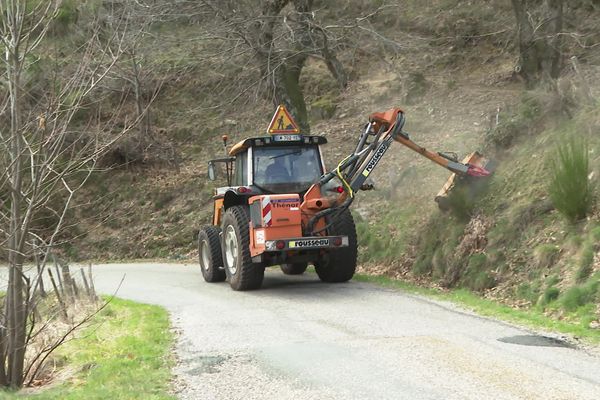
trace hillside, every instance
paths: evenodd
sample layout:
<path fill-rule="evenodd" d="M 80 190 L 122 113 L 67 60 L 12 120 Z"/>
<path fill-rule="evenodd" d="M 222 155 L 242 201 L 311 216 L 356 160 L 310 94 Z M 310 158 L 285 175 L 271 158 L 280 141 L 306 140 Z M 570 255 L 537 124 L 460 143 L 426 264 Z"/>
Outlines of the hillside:
<path fill-rule="evenodd" d="M 481 2 L 451 0 L 392 2 L 336 1 L 335 10 L 344 9 L 340 16 L 328 2 L 316 2 L 316 12 L 325 25 L 355 20 L 385 6 L 345 38 L 337 54 L 351 76 L 347 89 L 340 89 L 321 60 L 310 57 L 299 80 L 308 104 L 312 132 L 325 135 L 330 141 L 325 157 L 331 168 L 350 151 L 369 113 L 399 106 L 405 110 L 408 120 L 406 130 L 416 142 L 432 150 L 454 152 L 461 156 L 478 149 L 498 161 L 498 169 L 486 192 L 461 215 L 438 212 L 433 198 L 449 174 L 397 144 L 375 172 L 376 191 L 362 194 L 353 211 L 358 222 L 361 271 L 416 281 L 431 286 L 464 287 L 517 306 L 546 308 L 549 312 L 591 324 L 598 319 L 599 258 L 597 244 L 600 224 L 597 206 L 582 222 L 570 223 L 550 204 L 548 190 L 551 158 L 571 134 L 589 140 L 590 180 L 595 183 L 600 172 L 597 134 L 600 124 L 598 103 L 583 101 L 583 90 L 589 88 L 591 98 L 600 99 L 599 47 L 578 45 L 578 40 L 567 41 L 563 74 L 556 88 L 527 91 L 515 72 L 519 53 L 514 43 L 515 24 L 510 2 L 497 0 Z M 233 62 L 214 68 L 219 60 L 203 56 L 211 42 L 193 40 L 199 21 L 177 21 L 153 25 L 153 32 L 161 38 L 140 47 L 155 70 L 150 82 L 160 82 L 161 89 L 151 108 L 155 146 L 142 159 L 93 176 L 72 217 L 76 222 L 75 241 L 63 248 L 64 256 L 73 259 L 165 258 L 183 261 L 197 257 L 195 234 L 200 226 L 210 221 L 213 184 L 206 179 L 206 161 L 224 154 L 220 136 L 228 133 L 232 143 L 265 130 L 273 111 L 271 102 L 253 94 L 236 98 L 235 84 L 250 75 Z M 566 28 L 576 28 L 589 40 L 600 12 L 592 1 L 573 8 L 566 17 Z M 126 154 L 131 144 L 125 137 L 114 154 Z M 578 56 L 580 69 L 575 71 L 568 58 Z"/>

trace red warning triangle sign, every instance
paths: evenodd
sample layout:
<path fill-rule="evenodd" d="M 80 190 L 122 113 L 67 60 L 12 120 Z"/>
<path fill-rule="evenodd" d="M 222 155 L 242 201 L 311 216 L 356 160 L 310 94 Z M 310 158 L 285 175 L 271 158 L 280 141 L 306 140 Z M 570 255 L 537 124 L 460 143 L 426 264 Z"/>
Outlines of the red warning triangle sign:
<path fill-rule="evenodd" d="M 300 133 L 300 129 L 292 117 L 284 106 L 280 105 L 275 113 L 267 130 L 269 134 L 296 134 Z"/>

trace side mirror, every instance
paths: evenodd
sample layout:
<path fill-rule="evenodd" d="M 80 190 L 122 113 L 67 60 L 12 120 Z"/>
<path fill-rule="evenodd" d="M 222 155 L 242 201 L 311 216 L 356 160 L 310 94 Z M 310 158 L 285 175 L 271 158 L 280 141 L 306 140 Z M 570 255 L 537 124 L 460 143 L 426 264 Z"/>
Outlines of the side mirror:
<path fill-rule="evenodd" d="M 208 177 L 210 181 L 215 181 L 217 177 L 217 174 L 216 169 L 214 163 L 210 162 L 208 165 Z"/>

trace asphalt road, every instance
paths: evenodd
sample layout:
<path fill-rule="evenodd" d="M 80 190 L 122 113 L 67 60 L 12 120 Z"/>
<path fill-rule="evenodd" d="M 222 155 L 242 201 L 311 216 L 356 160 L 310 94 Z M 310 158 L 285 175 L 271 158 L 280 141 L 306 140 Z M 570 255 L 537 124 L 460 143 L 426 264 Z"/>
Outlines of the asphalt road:
<path fill-rule="evenodd" d="M 173 323 L 179 334 L 177 352 L 180 362 L 177 368 L 178 396 L 183 399 L 494 399 L 600 399 L 600 358 L 503 323 L 465 313 L 451 305 L 432 301 L 398 291 L 356 282 L 334 285 L 321 283 L 313 273 L 298 277 L 286 276 L 277 270 L 267 273 L 262 291 L 233 292 L 227 283 L 211 284 L 204 283 L 197 265 L 131 264 L 99 266 L 95 268 L 97 290 L 112 293 L 124 277 L 117 296 L 164 306 L 171 312 Z"/>

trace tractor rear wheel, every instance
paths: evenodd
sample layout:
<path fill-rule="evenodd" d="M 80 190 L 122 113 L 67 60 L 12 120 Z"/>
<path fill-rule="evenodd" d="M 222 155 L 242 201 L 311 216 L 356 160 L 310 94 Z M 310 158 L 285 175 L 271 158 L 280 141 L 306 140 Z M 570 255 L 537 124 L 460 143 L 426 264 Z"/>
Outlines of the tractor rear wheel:
<path fill-rule="evenodd" d="M 203 277 L 206 282 L 221 282 L 225 280 L 226 276 L 223 267 L 222 255 L 220 239 L 220 228 L 213 226 L 203 226 L 199 232 L 198 237 L 199 260 Z"/>
<path fill-rule="evenodd" d="M 304 262 L 305 263 L 291 263 L 281 264 L 280 267 L 284 274 L 287 275 L 299 275 L 303 274 L 306 270 L 308 266 L 308 263 Z"/>
<path fill-rule="evenodd" d="M 334 283 L 339 282 L 345 282 L 352 279 L 356 269 L 357 261 L 357 238 L 355 225 L 352 215 L 349 210 L 345 210 L 332 222 L 332 226 L 328 230 L 328 235 L 335 236 L 335 235 L 348 236 L 348 247 L 330 251 L 319 259 L 315 264 L 315 269 L 317 274 L 322 281 Z"/>
<path fill-rule="evenodd" d="M 259 263 L 253 263 L 250 253 L 249 222 L 250 220 L 248 206 L 234 206 L 227 209 L 223 217 L 222 232 L 222 255 L 226 274 L 232 289 L 241 291 L 258 289 L 262 284 L 264 276 L 264 265 Z"/>

